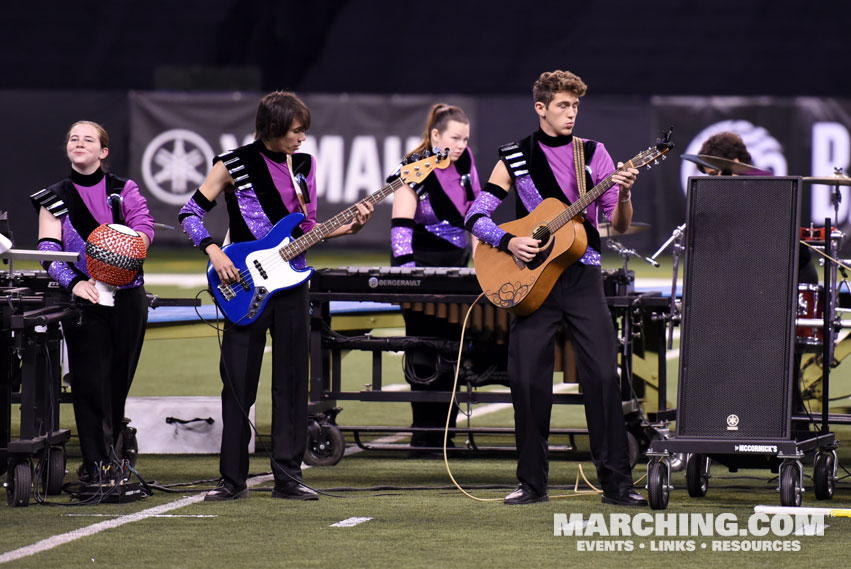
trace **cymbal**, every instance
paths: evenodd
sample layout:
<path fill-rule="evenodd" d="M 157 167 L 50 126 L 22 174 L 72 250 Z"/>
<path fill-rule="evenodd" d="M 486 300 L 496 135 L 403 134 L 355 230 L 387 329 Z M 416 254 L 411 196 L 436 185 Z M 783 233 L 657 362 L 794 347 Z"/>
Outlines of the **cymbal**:
<path fill-rule="evenodd" d="M 701 155 L 683 154 L 680 158 L 690 161 L 707 168 L 737 175 L 748 175 L 771 176 L 772 172 L 758 168 L 752 165 L 723 158 L 707 155 Z"/>
<path fill-rule="evenodd" d="M 648 230 L 651 226 L 647 223 L 637 222 L 630 225 L 625 232 L 621 233 L 614 230 L 609 223 L 601 223 L 598 228 L 601 238 L 614 237 L 633 234 Z"/>
<path fill-rule="evenodd" d="M 844 176 L 827 176 L 825 177 L 805 177 L 801 179 L 806 183 L 811 184 L 818 184 L 851 186 L 851 178 Z"/>

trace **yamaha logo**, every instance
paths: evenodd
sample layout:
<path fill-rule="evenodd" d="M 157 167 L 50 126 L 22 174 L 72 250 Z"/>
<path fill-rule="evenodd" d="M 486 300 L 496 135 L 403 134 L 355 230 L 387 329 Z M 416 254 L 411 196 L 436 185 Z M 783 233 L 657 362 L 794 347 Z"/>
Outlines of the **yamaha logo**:
<path fill-rule="evenodd" d="M 689 154 L 698 154 L 702 145 L 709 137 L 722 132 L 732 132 L 742 137 L 743 141 L 752 157 L 754 166 L 770 171 L 777 176 L 785 176 L 788 172 L 787 162 L 780 144 L 765 128 L 753 124 L 745 120 L 726 120 L 711 125 L 699 132 L 687 147 L 684 153 Z M 687 192 L 687 181 L 689 177 L 701 175 L 695 164 L 683 159 L 681 167 L 681 181 L 683 192 Z"/>
<path fill-rule="evenodd" d="M 739 417 L 734 414 L 730 414 L 726 420 L 727 426 L 727 430 L 738 430 L 739 421 Z"/>
<path fill-rule="evenodd" d="M 172 129 L 159 134 L 148 144 L 142 158 L 142 177 L 147 188 L 156 198 L 165 203 L 173 205 L 184 205 L 195 189 L 202 184 L 212 164 L 214 151 L 204 138 L 193 131 L 185 129 Z"/>
<path fill-rule="evenodd" d="M 376 277 L 370 277 L 368 281 L 368 286 L 373 289 L 378 287 L 379 283 L 378 278 Z"/>

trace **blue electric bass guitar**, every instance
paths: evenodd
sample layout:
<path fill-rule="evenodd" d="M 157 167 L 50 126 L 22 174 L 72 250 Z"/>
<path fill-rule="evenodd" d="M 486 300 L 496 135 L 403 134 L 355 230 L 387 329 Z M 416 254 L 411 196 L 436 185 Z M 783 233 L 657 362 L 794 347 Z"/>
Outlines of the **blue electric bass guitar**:
<path fill-rule="evenodd" d="M 291 232 L 305 219 L 302 213 L 290 214 L 278 222 L 264 238 L 255 241 L 236 243 L 225 246 L 222 250 L 231 260 L 239 272 L 240 278 L 237 282 L 223 283 L 210 262 L 207 271 L 209 287 L 216 303 L 229 321 L 242 326 L 251 324 L 259 317 L 270 296 L 280 291 L 300 285 L 312 276 L 314 268 L 295 269 L 292 265 L 292 260 L 339 228 L 352 222 L 357 212 L 357 206 L 353 205 L 327 221 L 318 225 L 297 239 L 292 239 Z M 398 178 L 357 203 L 378 203 L 406 184 L 419 184 L 435 169 L 445 169 L 450 163 L 445 152 L 435 154 L 401 166 Z"/>

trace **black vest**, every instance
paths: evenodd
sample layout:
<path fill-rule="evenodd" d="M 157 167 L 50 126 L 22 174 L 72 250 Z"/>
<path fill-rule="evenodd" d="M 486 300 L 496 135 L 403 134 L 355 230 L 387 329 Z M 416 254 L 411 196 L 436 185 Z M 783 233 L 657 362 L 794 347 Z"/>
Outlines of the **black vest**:
<path fill-rule="evenodd" d="M 504 145 L 499 148 L 500 159 L 505 163 L 513 181 L 522 176 L 529 176 L 542 199 L 555 198 L 567 204 L 571 203 L 567 198 L 559 185 L 544 153 L 539 146 L 537 132 L 517 142 Z M 598 252 L 602 252 L 601 239 L 598 231 L 586 218 L 583 223 L 588 239 L 588 245 Z M 583 140 L 583 145 L 585 164 L 590 163 L 596 149 L 597 142 L 590 140 Z M 523 217 L 529 214 L 519 196 L 515 196 L 515 213 L 518 218 Z M 586 187 L 589 191 L 594 185 L 590 175 L 586 169 Z"/>
<path fill-rule="evenodd" d="M 264 159 L 262 153 L 277 157 L 277 153 L 270 153 L 263 145 L 261 141 L 257 140 L 253 143 L 215 157 L 213 164 L 219 161 L 224 163 L 235 183 L 235 188 L 240 188 L 250 184 L 265 214 L 273 225 L 291 213 L 284 203 L 278 190 L 275 186 Z M 233 243 L 251 241 L 256 239 L 250 230 L 239 208 L 238 198 L 234 192 L 229 191 L 224 195 L 229 216 L 230 238 Z M 300 174 L 306 178 L 311 168 L 311 157 L 307 154 L 292 154 L 293 176 Z M 293 239 L 302 236 L 303 230 L 297 226 L 292 233 Z M 307 191 L 303 188 L 306 199 Z"/>
<path fill-rule="evenodd" d="M 66 178 L 37 193 L 32 196 L 33 205 L 37 208 L 44 206 L 58 218 L 67 211 L 71 224 L 83 240 L 87 240 L 89 235 L 100 225 L 93 216 L 80 195 L 76 190 L 71 178 Z M 121 194 L 128 180 L 106 172 L 105 177 L 105 197 L 114 194 Z M 64 208 L 50 207 L 50 204 L 57 205 L 60 201 L 64 203 Z"/>

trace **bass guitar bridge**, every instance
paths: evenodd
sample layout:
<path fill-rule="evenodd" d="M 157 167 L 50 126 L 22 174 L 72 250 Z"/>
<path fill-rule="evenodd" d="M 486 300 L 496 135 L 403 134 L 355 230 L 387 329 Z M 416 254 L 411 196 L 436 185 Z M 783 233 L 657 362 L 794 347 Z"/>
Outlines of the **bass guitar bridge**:
<path fill-rule="evenodd" d="M 239 284 L 245 292 L 250 292 L 250 286 L 245 278 L 241 278 L 237 283 L 231 284 L 221 283 L 216 287 L 226 302 L 232 300 L 236 297 L 236 291 L 235 287 Z"/>

